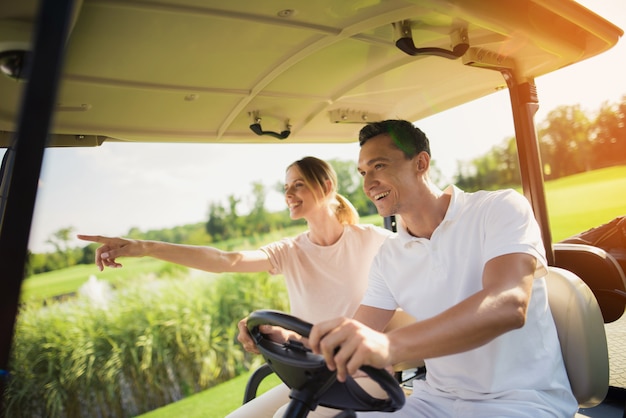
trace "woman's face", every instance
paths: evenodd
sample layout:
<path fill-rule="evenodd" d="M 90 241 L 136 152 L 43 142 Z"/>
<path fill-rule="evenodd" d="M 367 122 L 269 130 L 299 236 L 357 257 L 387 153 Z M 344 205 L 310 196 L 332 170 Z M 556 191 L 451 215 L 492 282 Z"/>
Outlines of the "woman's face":
<path fill-rule="evenodd" d="M 323 197 L 320 192 L 315 193 L 307 186 L 300 170 L 296 165 L 289 167 L 286 173 L 284 188 L 285 201 L 289 209 L 291 219 L 297 219 L 306 218 L 314 211 L 320 207 Z"/>

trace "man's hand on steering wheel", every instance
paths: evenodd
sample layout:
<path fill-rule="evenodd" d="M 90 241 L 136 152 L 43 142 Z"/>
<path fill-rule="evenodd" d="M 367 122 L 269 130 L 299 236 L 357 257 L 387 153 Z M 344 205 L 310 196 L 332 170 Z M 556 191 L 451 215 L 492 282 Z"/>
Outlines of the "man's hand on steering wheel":
<path fill-rule="evenodd" d="M 387 335 L 376 331 L 355 320 L 346 318 L 337 318 L 314 325 L 309 336 L 309 343 L 313 353 L 323 355 L 329 369 L 337 371 L 337 381 L 345 382 L 347 376 L 353 375 L 364 365 L 380 369 L 389 368 L 392 364 L 390 345 Z"/>

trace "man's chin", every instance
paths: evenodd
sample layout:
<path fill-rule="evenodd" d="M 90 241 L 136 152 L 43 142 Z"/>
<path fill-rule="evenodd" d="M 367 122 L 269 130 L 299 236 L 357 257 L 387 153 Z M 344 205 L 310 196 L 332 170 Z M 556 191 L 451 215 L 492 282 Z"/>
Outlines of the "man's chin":
<path fill-rule="evenodd" d="M 383 217 L 387 217 L 393 215 L 393 213 L 392 213 L 386 209 L 385 208 L 381 208 L 377 207 L 377 211 L 380 216 Z"/>
<path fill-rule="evenodd" d="M 388 217 L 390 216 L 397 215 L 396 208 L 394 207 L 390 207 L 387 205 L 376 205 L 376 207 L 378 214 L 382 217 Z"/>

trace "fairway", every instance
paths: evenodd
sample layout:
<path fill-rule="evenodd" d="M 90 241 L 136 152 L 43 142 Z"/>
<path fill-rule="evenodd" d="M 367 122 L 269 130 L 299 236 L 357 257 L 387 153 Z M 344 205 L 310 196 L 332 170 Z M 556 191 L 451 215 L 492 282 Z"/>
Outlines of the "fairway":
<path fill-rule="evenodd" d="M 129 279 L 159 271 L 167 263 L 159 260 L 146 258 L 130 259 L 124 260 L 124 268 L 120 269 L 109 269 L 99 272 L 95 264 L 83 265 L 78 265 L 65 269 L 57 270 L 39 274 L 30 277 L 23 281 L 20 297 L 22 301 L 37 300 L 68 294 L 75 292 L 93 275 L 99 279 L 109 282 L 114 286 Z"/>
<path fill-rule="evenodd" d="M 546 183 L 546 194 L 548 205 L 548 210 L 553 242 L 559 241 L 588 229 L 608 222 L 618 216 L 626 215 L 626 166 L 617 166 L 571 176 Z"/>

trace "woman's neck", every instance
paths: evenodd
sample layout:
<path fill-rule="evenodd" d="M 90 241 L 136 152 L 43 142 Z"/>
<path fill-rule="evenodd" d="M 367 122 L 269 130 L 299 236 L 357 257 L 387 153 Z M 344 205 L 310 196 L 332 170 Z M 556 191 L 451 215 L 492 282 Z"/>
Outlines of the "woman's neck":
<path fill-rule="evenodd" d="M 313 219 L 307 220 L 309 228 L 308 237 L 310 241 L 317 245 L 324 246 L 332 245 L 338 241 L 342 235 L 344 230 L 344 225 L 340 223 L 333 213 L 331 217 L 322 219 Z"/>

